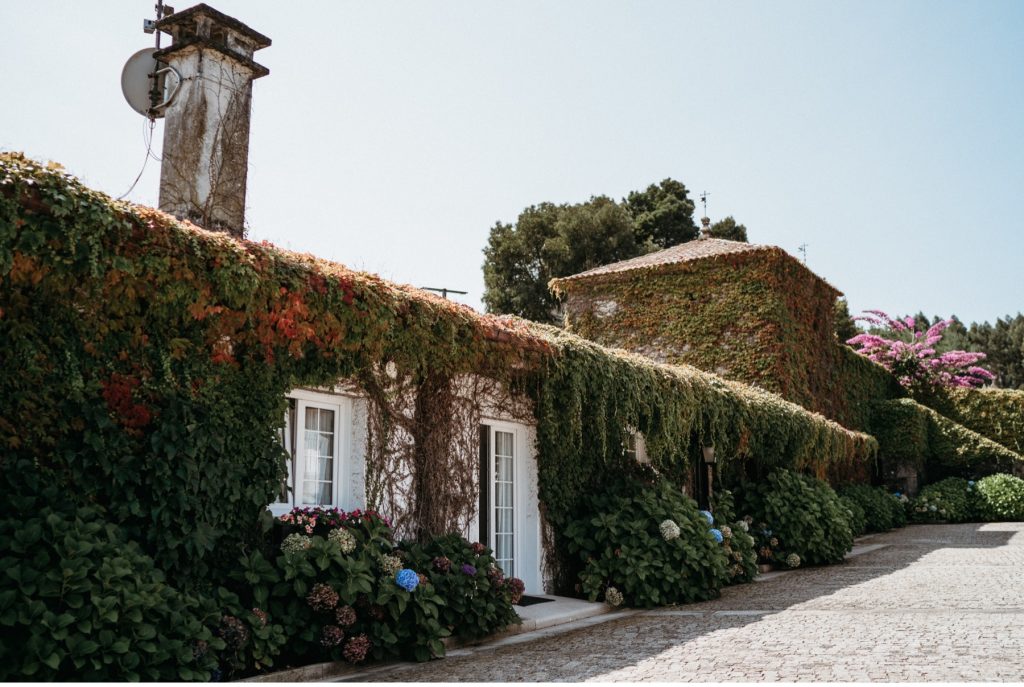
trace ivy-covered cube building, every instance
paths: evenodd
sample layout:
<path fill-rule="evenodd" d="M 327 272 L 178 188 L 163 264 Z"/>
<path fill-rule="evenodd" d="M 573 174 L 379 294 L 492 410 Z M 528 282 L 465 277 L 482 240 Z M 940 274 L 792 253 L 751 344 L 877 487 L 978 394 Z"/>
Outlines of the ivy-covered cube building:
<path fill-rule="evenodd" d="M 847 363 L 863 367 L 859 361 L 849 362 L 853 351 L 843 351 L 834 336 L 834 307 L 839 291 L 781 248 L 712 238 L 704 238 L 552 281 L 552 288 L 563 298 L 566 324 L 571 331 L 603 345 L 627 349 L 664 363 L 683 363 L 780 394 L 790 400 L 852 426 L 861 425 L 861 409 L 853 408 L 843 389 Z"/>

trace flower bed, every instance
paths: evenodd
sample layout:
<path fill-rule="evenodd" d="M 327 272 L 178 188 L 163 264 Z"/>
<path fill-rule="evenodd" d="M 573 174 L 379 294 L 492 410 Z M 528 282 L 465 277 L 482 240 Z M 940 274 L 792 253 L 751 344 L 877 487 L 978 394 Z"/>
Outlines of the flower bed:
<path fill-rule="evenodd" d="M 522 593 L 522 581 L 504 576 L 487 547 L 451 535 L 421 544 L 395 543 L 389 521 L 375 512 L 298 508 L 278 519 L 272 539 L 278 550 L 268 553 L 256 551 L 244 556 L 235 577 L 234 591 L 221 591 L 220 600 L 229 610 L 222 620 L 219 633 L 227 644 L 225 672 L 235 677 L 250 674 L 272 666 L 305 664 L 328 660 L 342 660 L 356 664 L 371 659 L 399 658 L 423 660 L 444 656 L 444 637 L 486 636 L 519 621 L 512 605 Z"/>

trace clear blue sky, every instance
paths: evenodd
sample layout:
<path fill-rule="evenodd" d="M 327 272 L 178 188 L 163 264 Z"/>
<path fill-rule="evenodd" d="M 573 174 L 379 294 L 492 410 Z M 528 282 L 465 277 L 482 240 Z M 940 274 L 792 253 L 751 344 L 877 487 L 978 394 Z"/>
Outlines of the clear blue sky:
<path fill-rule="evenodd" d="M 210 0 L 210 4 L 270 36 L 275 44 L 257 55 L 272 73 L 255 84 L 248 199 L 250 236 L 339 261 L 403 282 L 468 290 L 465 302 L 480 307 L 482 248 L 495 220 L 512 221 L 525 205 L 543 201 L 576 202 L 598 193 L 620 197 L 669 176 L 709 193 L 712 219 L 731 214 L 747 226 L 751 240 L 795 250 L 806 241 L 809 266 L 847 294 L 852 308 L 957 315 L 966 321 L 992 319 L 1024 308 L 1024 2 L 868 2 L 305 2 Z M 141 31 L 142 18 L 152 16 L 152 0 L 39 2 L 0 2 L 0 148 L 58 161 L 90 185 L 116 196 L 126 191 L 144 161 L 143 121 L 122 99 L 118 76 L 126 58 L 153 40 Z M 155 206 L 159 166 L 152 162 L 130 199 Z"/>

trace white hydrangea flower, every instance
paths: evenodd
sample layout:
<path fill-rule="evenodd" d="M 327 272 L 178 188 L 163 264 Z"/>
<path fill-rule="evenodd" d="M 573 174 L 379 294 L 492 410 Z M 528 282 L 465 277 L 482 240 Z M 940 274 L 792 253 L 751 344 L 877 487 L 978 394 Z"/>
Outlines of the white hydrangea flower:
<path fill-rule="evenodd" d="M 674 521 L 667 519 L 659 525 L 660 533 L 665 541 L 670 541 L 678 538 L 681 532 L 679 527 Z"/>
<path fill-rule="evenodd" d="M 728 526 L 721 526 L 720 530 L 722 534 L 725 539 L 729 539 L 733 536 L 732 529 Z"/>
<path fill-rule="evenodd" d="M 624 600 L 623 594 L 614 587 L 607 587 L 605 594 L 605 601 L 612 606 L 618 606 L 622 604 Z"/>
<path fill-rule="evenodd" d="M 312 540 L 310 536 L 298 533 L 294 533 L 287 536 L 283 541 L 281 545 L 281 550 L 286 554 L 291 554 L 301 552 L 309 549 L 312 544 Z"/>
<path fill-rule="evenodd" d="M 349 530 L 345 528 L 338 528 L 330 531 L 328 535 L 328 541 L 338 547 L 343 554 L 349 554 L 353 552 L 356 546 L 356 539 L 353 533 Z"/>
<path fill-rule="evenodd" d="M 785 561 L 787 566 L 791 568 L 795 568 L 800 566 L 801 562 L 799 555 L 795 553 L 790 553 L 787 557 Z"/>
<path fill-rule="evenodd" d="M 389 554 L 385 554 L 380 557 L 380 568 L 390 575 L 393 575 L 403 568 L 403 561 L 397 556 Z"/>
<path fill-rule="evenodd" d="M 744 532 L 748 532 L 749 530 L 749 524 L 744 520 L 740 520 L 737 524 Z"/>

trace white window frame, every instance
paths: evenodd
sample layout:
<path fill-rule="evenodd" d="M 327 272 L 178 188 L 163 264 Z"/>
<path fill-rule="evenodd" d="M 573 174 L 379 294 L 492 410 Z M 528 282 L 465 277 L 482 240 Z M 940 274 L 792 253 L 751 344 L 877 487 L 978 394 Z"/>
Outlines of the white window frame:
<path fill-rule="evenodd" d="M 344 508 L 348 506 L 343 497 L 348 493 L 342 484 L 342 479 L 350 474 L 351 450 L 350 444 L 352 409 L 352 398 L 342 395 L 299 389 L 288 393 L 287 398 L 295 401 L 295 446 L 291 446 L 292 428 L 290 422 L 291 413 L 286 414 L 285 423 L 284 446 L 289 455 L 287 466 L 287 482 L 288 500 L 269 504 L 269 510 L 276 516 L 286 514 L 294 507 L 313 507 L 317 506 Z M 334 451 L 331 504 L 302 504 L 297 497 L 300 485 L 296 485 L 296 477 L 303 473 L 298 469 L 305 443 L 302 434 L 304 430 L 305 412 L 308 407 L 334 411 Z"/>

